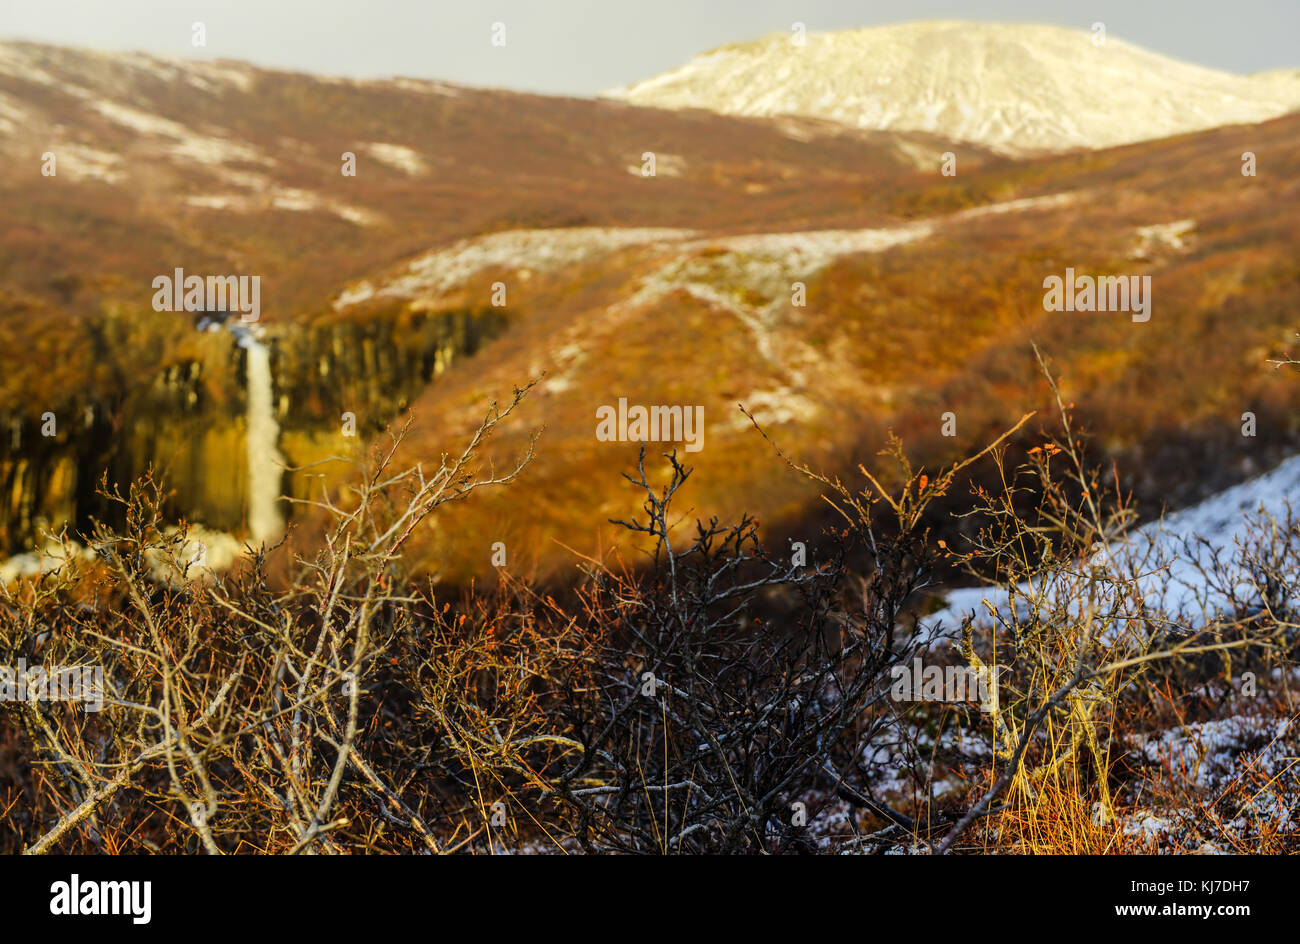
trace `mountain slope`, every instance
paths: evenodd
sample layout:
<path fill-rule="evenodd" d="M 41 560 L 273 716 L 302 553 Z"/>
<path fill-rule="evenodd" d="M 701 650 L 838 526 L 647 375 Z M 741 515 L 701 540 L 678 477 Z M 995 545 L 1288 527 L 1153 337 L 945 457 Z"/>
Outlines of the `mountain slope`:
<path fill-rule="evenodd" d="M 546 97 L 405 80 L 358 82 L 271 71 L 233 62 L 202 63 L 19 43 L 0 43 L 0 281 L 0 305 L 46 306 L 53 322 L 77 319 L 106 304 L 148 309 L 153 276 L 181 267 L 194 272 L 238 272 L 262 276 L 264 320 L 316 320 L 343 285 L 431 247 L 498 230 L 564 226 L 799 227 L 842 214 L 888 220 L 885 181 L 914 172 L 918 159 L 933 167 L 949 142 L 922 135 L 868 134 L 808 120 L 781 124 L 700 114 L 680 116 L 608 102 Z M 641 177 L 642 155 L 651 150 L 660 157 L 657 177 Z M 0 383 L 16 400 L 24 378 L 9 372 Z M 343 153 L 356 154 L 356 176 L 340 174 Z M 57 175 L 41 175 L 46 153 L 57 159 Z M 13 364 L 36 375 L 59 365 Z"/>
<path fill-rule="evenodd" d="M 616 102 L 538 96 L 413 80 L 353 81 L 267 70 L 232 61 L 202 62 L 21 43 L 0 43 L 0 430 L 0 544 L 23 545 L 41 518 L 52 524 L 105 511 L 93 491 L 107 461 L 116 480 L 132 479 L 153 464 L 176 491 L 175 510 L 222 529 L 238 529 L 245 502 L 244 354 L 228 332 L 196 331 L 194 318 L 153 310 L 153 279 L 179 268 L 192 275 L 238 274 L 259 277 L 261 320 L 269 336 L 282 450 L 295 466 L 358 442 L 338 437 L 340 412 L 356 414 L 361 436 L 383 427 L 431 376 L 474 349 L 512 312 L 522 287 L 511 285 L 511 308 L 495 312 L 485 293 L 461 291 L 458 308 L 424 319 L 393 305 L 334 305 L 345 288 L 377 280 L 404 259 L 503 231 L 589 228 L 597 250 L 610 229 L 681 229 L 708 233 L 888 223 L 894 182 L 920 177 L 952 143 L 931 136 L 863 132 L 809 119 L 765 120 L 643 109 Z M 311 477 L 288 474 L 288 489 L 300 498 Z M 657 154 L 657 176 L 642 176 L 645 152 Z M 514 256 L 508 237 L 493 258 L 498 265 Z M 41 432 L 46 413 L 58 416 L 56 436 Z M 355 156 L 355 177 L 342 174 L 347 154 Z"/>
<path fill-rule="evenodd" d="M 245 258 L 269 278 L 277 268 L 304 276 L 267 301 L 272 318 L 321 303 L 332 291 L 331 277 L 345 278 L 434 244 L 504 228 L 588 225 L 698 225 L 707 203 L 708 225 L 765 225 L 775 218 L 793 224 L 840 208 L 859 211 L 898 172 L 933 166 L 947 142 L 921 135 L 871 135 L 816 121 L 771 122 L 654 112 L 612 102 L 538 96 L 411 80 L 353 81 L 266 70 L 235 62 L 195 62 L 19 43 L 0 43 L 0 195 L 4 220 L 53 253 L 44 236 L 54 230 L 58 253 L 79 263 L 80 233 L 68 217 L 125 222 L 144 244 L 128 247 L 135 256 L 173 257 L 183 247 Z M 0 255 L 0 278 L 39 291 L 41 273 Z M 658 176 L 640 185 L 642 155 L 649 150 L 659 155 Z M 342 153 L 356 154 L 356 176 L 340 175 Z M 43 153 L 57 157 L 57 177 L 41 176 Z"/>
<path fill-rule="evenodd" d="M 808 35 L 802 47 L 785 34 L 709 51 L 677 70 L 606 94 L 639 105 L 669 108 L 701 108 L 728 114 L 762 116 L 789 114 L 829 119 L 864 129 L 923 131 L 994 147 L 1008 153 L 1108 147 L 1227 124 L 1259 122 L 1300 108 L 1300 76 L 1284 70 L 1255 77 L 1239 76 L 1174 60 L 1111 37 L 1098 47 L 1089 32 L 1047 26 L 983 24 L 943 21 Z"/>
<path fill-rule="evenodd" d="M 512 567 L 560 573 L 576 559 L 626 539 L 608 520 L 629 518 L 641 499 L 616 473 L 636 468 L 638 444 L 599 441 L 596 410 L 616 403 L 702 406 L 705 427 L 702 450 L 684 456 L 696 472 L 682 495 L 692 518 L 755 512 L 773 535 L 814 543 L 823 530 L 814 488 L 787 470 L 737 407 L 742 403 L 789 456 L 859 483 L 858 461 L 883 472 L 876 456 L 892 427 L 902 436 L 910 456 L 929 470 L 977 450 L 1031 409 L 1051 425 L 1051 398 L 1033 357 L 1031 340 L 1045 351 L 1099 463 L 1116 470 L 1145 515 L 1188 504 L 1300 448 L 1300 381 L 1267 362 L 1294 341 L 1300 297 L 1300 114 L 1266 123 L 974 172 L 962 192 L 1000 199 L 884 225 L 733 236 L 672 231 L 605 233 L 601 253 L 587 253 L 595 234 L 578 230 L 512 234 L 512 258 L 500 260 L 496 236 L 420 257 L 372 284 L 372 300 L 438 312 L 485 293 L 495 278 L 520 287 L 511 304 L 511 328 L 478 358 L 455 366 L 411 406 L 417 425 L 403 458 L 414 460 L 468 438 L 487 400 L 506 398 L 523 379 L 547 373 L 489 450 L 498 469 L 526 448 L 530 428 L 545 427 L 535 461 L 516 484 L 440 514 L 436 532 L 415 542 L 421 565 L 455 579 L 483 573 L 495 541 L 510 547 Z M 1069 313 L 1044 310 L 1043 278 L 1068 267 L 1087 273 L 1151 275 L 1154 310 L 1147 324 L 1121 312 Z M 953 181 L 898 186 L 899 208 L 942 206 L 956 195 Z M 1271 164 L 1268 176 L 1243 178 L 1237 157 L 1250 141 Z M 1010 465 L 1037 441 L 1036 430 L 1012 445 Z M 807 305 L 791 304 L 790 285 L 806 283 Z M 1258 436 L 1241 435 L 1246 411 L 1258 420 Z M 661 474 L 660 446 L 650 444 L 648 464 Z M 955 415 L 955 436 L 942 434 L 943 417 Z M 560 266 L 537 262 L 543 245 Z"/>

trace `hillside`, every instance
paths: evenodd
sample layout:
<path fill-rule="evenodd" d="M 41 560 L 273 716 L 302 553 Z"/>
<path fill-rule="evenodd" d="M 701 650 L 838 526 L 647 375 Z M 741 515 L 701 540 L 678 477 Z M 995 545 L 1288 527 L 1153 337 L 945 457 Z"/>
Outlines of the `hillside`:
<path fill-rule="evenodd" d="M 488 397 L 505 397 L 522 379 L 547 374 L 494 449 L 499 463 L 518 452 L 532 427 L 545 426 L 536 462 L 510 492 L 445 512 L 427 565 L 454 576 L 480 572 L 495 540 L 522 550 L 517 566 L 552 572 L 612 541 L 609 520 L 632 513 L 634 490 L 616 474 L 634 468 L 637 445 L 596 440 L 596 410 L 603 404 L 699 404 L 707 422 L 704 449 L 685 458 L 698 471 L 686 492 L 694 515 L 756 513 L 773 532 L 813 542 L 821 531 L 811 488 L 786 470 L 737 407 L 744 404 L 787 454 L 854 478 L 858 461 L 873 465 L 891 427 L 927 468 L 955 458 L 1049 402 L 1029 345 L 1042 346 L 1090 435 L 1094 459 L 1116 468 L 1146 515 L 1186 504 L 1261 469 L 1300 447 L 1297 384 L 1267 362 L 1295 344 L 1300 275 L 1295 248 L 1300 241 L 1300 116 L 1259 125 L 973 172 L 954 181 L 900 182 L 893 195 L 899 220 L 886 226 L 706 237 L 690 233 L 607 233 L 601 255 L 548 270 L 532 263 L 528 247 L 591 240 L 591 232 L 516 233 L 514 263 L 465 276 L 470 295 L 486 293 L 492 277 L 520 285 L 511 330 L 492 345 L 490 356 L 452 371 L 412 406 L 420 425 L 407 456 L 413 458 L 468 435 Z M 1045 312 L 1043 280 L 1066 270 L 1151 276 L 1151 321 L 1137 324 L 1125 313 Z M 464 288 L 446 294 L 435 274 L 473 255 L 465 246 L 448 256 L 422 257 L 412 268 L 431 277 L 418 292 L 404 267 L 376 291 L 409 292 L 415 306 L 457 305 Z M 1268 156 L 1269 174 L 1242 178 L 1239 155 L 1250 147 Z M 807 284 L 806 307 L 791 304 L 790 284 Z M 1256 415 L 1257 436 L 1241 435 L 1246 412 Z M 955 436 L 942 436 L 943 414 L 955 414 Z"/>
<path fill-rule="evenodd" d="M 237 63 L 196 63 L 0 43 L 0 154 L 11 172 L 0 178 L 0 313 L 7 437 L 0 460 L 5 536 L 17 551 L 41 525 L 103 512 L 92 491 L 104 468 L 121 482 L 158 467 L 177 490 L 168 511 L 240 534 L 247 516 L 247 351 L 226 332 L 195 331 L 192 320 L 150 308 L 152 277 L 174 270 L 259 274 L 279 450 L 295 468 L 359 448 L 410 413 L 417 423 L 401 458 L 425 463 L 464 442 L 489 400 L 545 375 L 489 452 L 504 464 L 543 426 L 537 459 L 510 491 L 447 510 L 411 543 L 413 565 L 455 582 L 490 572 L 490 547 L 505 542 L 512 567 L 560 577 L 613 539 L 608 519 L 635 511 L 635 491 L 617 475 L 634 467 L 637 445 L 597 439 L 596 410 L 620 402 L 703 407 L 706 428 L 687 495 L 695 514 L 757 512 L 771 533 L 814 541 L 821 530 L 815 495 L 785 469 L 738 408 L 742 403 L 791 456 L 846 475 L 875 456 L 893 427 L 927 467 L 957 455 L 1045 402 L 1029 341 L 1049 353 L 1103 460 L 1114 460 L 1148 513 L 1197 500 L 1300 447 L 1295 386 L 1266 362 L 1293 342 L 1299 298 L 1300 115 L 1102 150 L 1015 160 L 963 144 L 957 177 L 939 175 L 939 157 L 954 141 L 921 132 L 865 131 L 815 117 L 750 118 L 472 89 L 421 81 L 351 82 L 269 71 Z M 1122 314 L 1045 312 L 1042 280 L 1066 271 L 1152 276 L 1154 311 L 1145 325 Z M 289 471 L 285 492 L 299 498 L 320 491 L 312 472 Z M 60 415 L 57 438 L 39 434 L 44 411 Z M 1259 176 L 1241 176 L 1242 152 L 1257 153 Z M 58 176 L 39 175 L 44 152 L 58 155 Z M 357 177 L 340 175 L 342 153 L 357 155 Z M 1257 414 L 1258 436 L 1240 435 L 1245 411 Z M 360 436 L 339 433 L 343 414 L 356 415 Z M 299 513 L 300 540 L 308 547 L 316 525 Z M 644 152 L 656 154 L 657 176 L 642 176 Z M 508 288 L 506 305 L 492 305 L 494 282 Z M 939 432 L 952 411 L 956 435 Z"/>
<path fill-rule="evenodd" d="M 817 121 L 768 122 L 637 109 L 620 103 L 543 97 L 410 80 L 346 81 L 265 70 L 235 62 L 193 62 L 18 43 L 0 43 L 0 329 L 5 452 L 0 455 L 0 537 L 19 550 L 39 525 L 108 511 L 93 493 L 103 468 L 122 481 L 154 465 L 180 489 L 171 510 L 224 529 L 237 529 L 244 515 L 243 353 L 227 333 L 195 332 L 192 318 L 152 310 L 153 278 L 175 271 L 260 277 L 262 325 L 271 332 L 276 404 L 290 463 L 303 464 L 356 445 L 338 437 L 340 413 L 357 414 L 363 437 L 380 429 L 452 358 L 474 351 L 501 322 L 484 297 L 466 298 L 449 318 L 414 319 L 399 305 L 359 313 L 332 305 L 341 291 L 431 248 L 518 228 L 617 227 L 730 230 L 807 227 L 815 220 L 857 217 L 890 220 L 887 181 L 931 165 L 950 144 L 928 136 L 860 133 Z M 40 434 L 41 417 L 49 411 L 62 418 L 53 441 Z M 658 176 L 641 177 L 645 152 L 658 155 Z M 302 497 L 310 483 L 288 476 L 291 493 Z M 356 176 L 342 174 L 346 154 L 355 156 Z"/>
<path fill-rule="evenodd" d="M 1293 70 L 1243 77 L 1182 62 L 1146 50 L 1111 35 L 1095 46 L 1092 32 L 1047 26 L 939 21 L 807 35 L 803 46 L 784 33 L 707 52 L 675 70 L 606 94 L 635 104 L 672 109 L 697 108 L 726 114 L 760 116 L 797 115 L 827 119 L 864 129 L 927 132 L 1016 154 L 1084 148 L 1104 148 L 1223 125 L 1263 121 L 1300 108 L 1300 82 Z"/>
<path fill-rule="evenodd" d="M 0 42 L 0 156 L 10 171 L 0 183 L 5 219 L 0 281 L 46 301 L 65 301 L 73 286 L 51 281 L 74 274 L 85 301 L 104 295 L 148 303 L 148 278 L 174 265 L 235 265 L 261 273 L 267 285 L 264 312 L 273 321 L 317 311 L 345 281 L 439 243 L 505 229 L 593 225 L 798 227 L 827 214 L 868 212 L 882 218 L 881 184 L 899 172 L 932 165 L 947 144 L 925 135 L 870 135 L 811 120 L 778 124 L 635 109 L 619 103 L 526 95 L 412 80 L 352 81 L 270 71 L 234 62 L 205 63 Z M 656 152 L 662 169 L 651 188 L 634 186 L 646 151 Z M 57 176 L 41 176 L 43 153 L 57 157 Z M 356 155 L 356 176 L 341 174 L 344 153 Z"/>

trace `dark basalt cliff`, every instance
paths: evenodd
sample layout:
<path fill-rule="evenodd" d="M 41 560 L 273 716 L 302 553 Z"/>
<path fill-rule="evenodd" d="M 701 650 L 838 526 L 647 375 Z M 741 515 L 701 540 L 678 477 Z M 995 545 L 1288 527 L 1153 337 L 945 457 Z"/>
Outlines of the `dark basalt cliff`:
<path fill-rule="evenodd" d="M 0 415 L 0 552 L 15 553 L 30 549 L 42 532 L 66 525 L 85 533 L 96 518 L 117 526 L 116 505 L 98 493 L 103 476 L 124 488 L 151 469 L 167 486 L 166 514 L 239 534 L 245 524 L 248 476 L 246 354 L 234 333 L 214 326 L 196 333 L 189 357 L 170 363 L 151 377 L 120 377 L 115 387 L 68 391 L 61 402 L 28 415 L 12 410 Z M 319 497 L 320 468 L 298 472 L 292 469 L 335 455 L 347 455 L 395 418 L 419 392 L 458 359 L 474 353 L 502 327 L 502 317 L 490 311 L 417 314 L 359 322 L 267 325 L 261 341 L 271 350 L 274 416 L 280 427 L 280 448 L 290 468 L 282 481 L 285 495 Z M 345 413 L 355 417 L 345 435 Z"/>

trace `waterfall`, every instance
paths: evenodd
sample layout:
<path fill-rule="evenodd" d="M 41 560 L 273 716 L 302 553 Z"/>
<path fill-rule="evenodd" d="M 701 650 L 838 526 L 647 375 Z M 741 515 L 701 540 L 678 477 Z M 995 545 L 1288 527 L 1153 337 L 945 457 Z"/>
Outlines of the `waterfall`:
<path fill-rule="evenodd" d="M 233 328 L 239 343 L 246 351 L 247 445 L 248 477 L 247 518 L 251 544 L 275 542 L 284 533 L 284 520 L 280 510 L 281 486 L 285 461 L 278 449 L 279 427 L 274 415 L 272 378 L 269 348 L 249 329 L 240 326 Z"/>

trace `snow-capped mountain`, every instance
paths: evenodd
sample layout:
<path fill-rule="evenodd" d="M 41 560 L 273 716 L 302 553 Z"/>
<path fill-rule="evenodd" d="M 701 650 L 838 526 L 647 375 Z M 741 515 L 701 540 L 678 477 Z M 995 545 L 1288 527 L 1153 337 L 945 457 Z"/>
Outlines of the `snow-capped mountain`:
<path fill-rule="evenodd" d="M 790 114 L 832 120 L 865 129 L 921 131 L 988 145 L 1008 153 L 1108 147 L 1229 124 L 1260 122 L 1300 108 L 1300 72 L 1285 69 L 1255 76 L 1234 75 L 1165 57 L 1101 33 L 1049 26 L 984 24 L 941 21 L 807 35 L 799 45 L 794 34 L 775 34 L 749 43 L 728 45 L 702 55 L 675 71 L 606 94 L 635 104 L 667 108 L 701 108 L 727 114 L 763 116 Z"/>

